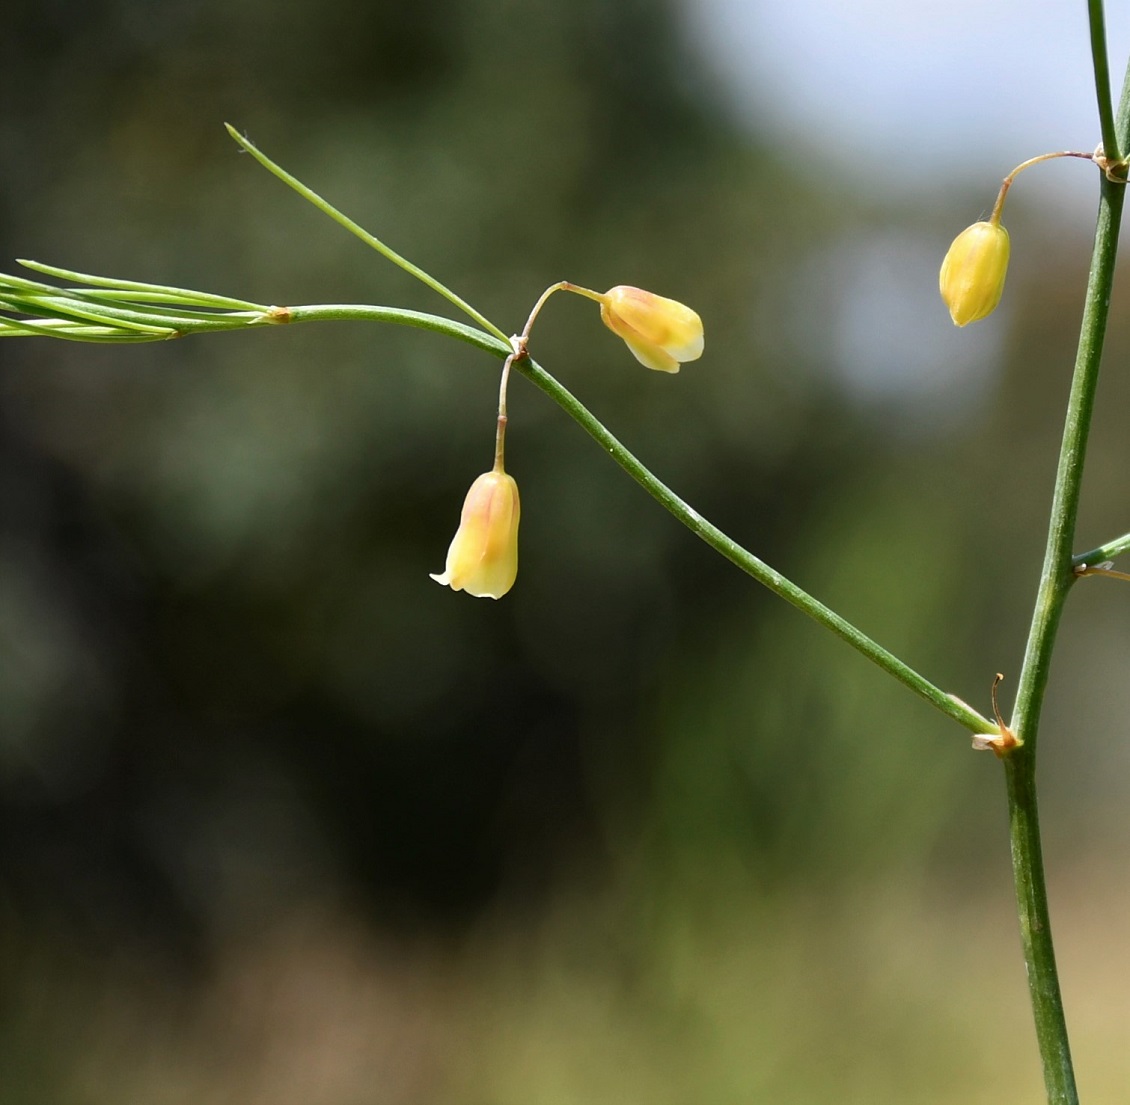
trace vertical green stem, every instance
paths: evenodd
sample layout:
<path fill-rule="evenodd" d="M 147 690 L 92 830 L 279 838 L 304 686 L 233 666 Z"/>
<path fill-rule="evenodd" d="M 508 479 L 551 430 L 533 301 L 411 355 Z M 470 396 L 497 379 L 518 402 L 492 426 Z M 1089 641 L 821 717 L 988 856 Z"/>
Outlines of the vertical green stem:
<path fill-rule="evenodd" d="M 1116 160 L 1122 156 L 1113 112 L 1105 29 L 1105 17 L 1103 0 L 1088 0 L 1088 10 L 1091 47 L 1099 117 L 1104 150 L 1107 157 Z"/>
<path fill-rule="evenodd" d="M 1048 1100 L 1051 1105 L 1075 1105 L 1078 1101 L 1052 939 L 1037 806 L 1036 761 L 1039 720 L 1049 674 L 1056 633 L 1067 594 L 1074 582 L 1072 551 L 1086 450 L 1108 317 L 1125 185 L 1101 181 L 1100 204 L 1081 330 L 1056 479 L 1044 562 L 1011 725 L 1023 745 L 1005 759 L 1012 859 L 1023 950 Z M 1119 136 L 1125 145 L 1127 111 L 1130 104 L 1130 78 L 1128 74 L 1119 114 Z"/>
<path fill-rule="evenodd" d="M 1028 748 L 1020 748 L 1006 759 L 1006 773 L 1013 872 L 1022 945 L 1038 1043 L 1049 1105 L 1077 1105 L 1078 1099 L 1050 926 L 1038 815 L 1034 760 Z"/>

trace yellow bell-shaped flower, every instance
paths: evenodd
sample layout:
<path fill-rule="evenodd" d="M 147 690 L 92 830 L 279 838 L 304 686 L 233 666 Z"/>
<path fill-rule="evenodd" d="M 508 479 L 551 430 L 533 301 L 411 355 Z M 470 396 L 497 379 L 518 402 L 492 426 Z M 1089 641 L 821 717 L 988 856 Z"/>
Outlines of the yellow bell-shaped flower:
<path fill-rule="evenodd" d="M 998 222 L 980 221 L 967 228 L 955 239 L 945 257 L 940 270 L 939 284 L 941 295 L 949 310 L 954 323 L 961 327 L 985 317 L 995 309 L 1002 295 L 1010 253 L 1009 233 Z"/>
<path fill-rule="evenodd" d="M 444 573 L 431 575 L 432 579 L 457 591 L 462 590 L 476 597 L 500 598 L 512 588 L 517 575 L 517 545 L 520 505 L 516 482 L 499 467 L 477 477 L 470 487 L 463 505 L 460 524 L 448 550 Z"/>
<path fill-rule="evenodd" d="M 681 363 L 698 359 L 702 355 L 704 347 L 703 324 L 698 314 L 683 304 L 632 286 L 617 286 L 596 297 L 601 305 L 601 318 L 610 329 L 624 340 L 635 357 L 648 368 L 671 373 L 678 372 Z"/>

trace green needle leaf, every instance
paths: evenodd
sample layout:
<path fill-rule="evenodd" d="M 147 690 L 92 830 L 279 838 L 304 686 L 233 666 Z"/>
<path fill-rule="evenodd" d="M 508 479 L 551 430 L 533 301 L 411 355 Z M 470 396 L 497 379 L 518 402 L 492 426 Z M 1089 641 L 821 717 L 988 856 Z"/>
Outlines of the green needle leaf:
<path fill-rule="evenodd" d="M 450 289 L 382 242 L 270 159 L 230 124 L 224 123 L 228 133 L 239 145 L 269 171 L 321 211 L 386 258 L 441 295 L 489 332 L 504 341 L 509 341 L 506 334 Z"/>

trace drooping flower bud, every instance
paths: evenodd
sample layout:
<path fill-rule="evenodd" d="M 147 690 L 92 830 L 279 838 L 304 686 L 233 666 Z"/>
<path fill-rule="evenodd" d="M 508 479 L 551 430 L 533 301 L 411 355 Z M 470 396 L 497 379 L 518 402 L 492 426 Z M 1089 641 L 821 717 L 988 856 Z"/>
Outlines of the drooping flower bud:
<path fill-rule="evenodd" d="M 597 297 L 601 305 L 601 318 L 610 329 L 624 340 L 635 357 L 648 368 L 672 373 L 679 372 L 680 363 L 698 359 L 703 353 L 704 345 L 703 324 L 698 314 L 683 304 L 631 286 L 618 286 Z"/>
<path fill-rule="evenodd" d="M 998 222 L 980 221 L 967 228 L 954 240 L 941 266 L 939 281 L 941 295 L 949 310 L 954 323 L 961 327 L 990 315 L 999 302 L 1004 286 L 1010 251 L 1009 233 Z"/>
<path fill-rule="evenodd" d="M 499 468 L 480 475 L 474 480 L 464 501 L 459 528 L 449 547 L 444 573 L 431 575 L 432 579 L 457 591 L 462 590 L 476 597 L 500 598 L 513 587 L 517 571 L 517 540 L 520 511 L 519 494 L 515 480 Z"/>

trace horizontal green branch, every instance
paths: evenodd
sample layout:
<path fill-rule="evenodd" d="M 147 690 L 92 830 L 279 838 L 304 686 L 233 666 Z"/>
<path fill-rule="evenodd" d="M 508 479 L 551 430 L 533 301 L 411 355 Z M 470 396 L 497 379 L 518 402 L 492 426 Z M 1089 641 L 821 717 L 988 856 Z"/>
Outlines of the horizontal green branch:
<path fill-rule="evenodd" d="M 348 304 L 328 304 L 285 308 L 290 317 L 286 320 L 272 319 L 273 324 L 282 322 L 345 321 L 351 320 L 395 323 L 442 334 L 504 358 L 512 351 L 509 344 L 475 327 L 440 316 L 409 310 L 379 306 Z"/>
<path fill-rule="evenodd" d="M 175 302 L 188 306 L 213 307 L 221 309 L 248 310 L 259 309 L 259 305 L 250 301 L 194 290 L 85 273 L 26 259 L 17 259 L 17 263 L 30 270 L 66 281 L 75 281 L 79 286 L 65 289 L 67 292 L 93 299 L 127 299 L 133 302 Z M 50 291 L 60 291 L 53 286 L 31 281 L 25 278 L 2 275 L 0 282 L 15 287 L 24 287 Z"/>
<path fill-rule="evenodd" d="M 26 267 L 64 279 L 84 282 L 85 286 L 60 287 L 0 273 L 0 337 L 37 336 L 96 342 L 162 341 L 198 333 L 232 331 L 305 322 L 336 320 L 371 321 L 403 325 L 441 333 L 503 357 L 511 351 L 507 343 L 472 326 L 432 314 L 398 308 L 360 304 L 331 304 L 277 307 L 169 286 L 98 277 L 22 260 Z"/>
<path fill-rule="evenodd" d="M 130 342 L 166 340 L 196 333 L 242 330 L 321 321 L 372 321 L 411 326 L 454 338 L 503 359 L 513 352 L 509 342 L 475 327 L 440 316 L 397 308 L 358 304 L 331 304 L 277 307 L 167 286 L 92 276 L 34 262 L 20 262 L 37 271 L 77 284 L 63 288 L 0 273 L 0 336 L 36 336 L 100 342 Z M 700 538 L 764 586 L 819 622 L 927 701 L 973 733 L 995 733 L 998 727 L 960 700 L 944 692 L 840 616 L 746 550 L 694 510 L 647 469 L 568 390 L 526 356 L 515 360 L 515 367 L 566 411 L 656 500 Z"/>
<path fill-rule="evenodd" d="M 230 124 L 225 123 L 226 129 L 235 142 L 273 175 L 330 218 L 393 263 L 445 298 L 466 314 L 484 330 L 505 342 L 506 334 L 452 290 L 361 226 L 272 160 Z"/>
<path fill-rule="evenodd" d="M 1084 565 L 1091 566 L 1112 560 L 1130 550 L 1130 534 L 1126 534 L 1099 547 L 1072 557 L 1072 567 L 1079 567 Z"/>

